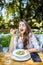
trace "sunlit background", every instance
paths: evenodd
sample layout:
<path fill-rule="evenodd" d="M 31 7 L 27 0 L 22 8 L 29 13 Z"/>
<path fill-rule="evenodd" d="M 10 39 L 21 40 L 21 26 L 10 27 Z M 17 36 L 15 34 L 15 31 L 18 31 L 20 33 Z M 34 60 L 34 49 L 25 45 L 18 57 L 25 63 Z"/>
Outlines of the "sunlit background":
<path fill-rule="evenodd" d="M 8 28 L 8 24 L 10 20 L 14 20 L 17 25 L 19 19 L 26 19 L 30 25 L 32 27 L 30 28 L 37 29 L 43 29 L 43 0 L 0 0 L 0 29 L 3 28 Z"/>
<path fill-rule="evenodd" d="M 17 26 L 19 19 L 24 19 L 28 22 L 32 29 L 32 30 L 36 37 L 39 43 L 39 46 L 41 42 L 43 45 L 43 40 L 42 42 L 43 36 L 43 0 L 0 0 L 0 44 L 4 47 L 8 47 L 10 42 L 10 35 L 9 31 L 10 31 L 9 27 L 9 23 L 10 21 L 14 21 L 14 25 L 16 29 L 18 26 Z"/>

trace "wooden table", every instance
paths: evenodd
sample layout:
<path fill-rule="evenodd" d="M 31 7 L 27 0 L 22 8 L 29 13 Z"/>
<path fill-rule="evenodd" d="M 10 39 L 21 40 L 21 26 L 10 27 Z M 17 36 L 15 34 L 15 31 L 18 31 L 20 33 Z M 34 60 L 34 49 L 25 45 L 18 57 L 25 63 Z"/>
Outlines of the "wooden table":
<path fill-rule="evenodd" d="M 33 60 L 32 59 L 26 60 L 28 61 L 21 62 L 13 60 L 10 58 L 8 59 L 12 62 L 8 63 L 5 63 L 5 59 L 6 60 L 4 56 L 4 53 L 0 53 L 0 65 L 43 65 L 43 55 L 42 53 L 38 53 L 42 61 L 42 62 L 33 62 Z"/>

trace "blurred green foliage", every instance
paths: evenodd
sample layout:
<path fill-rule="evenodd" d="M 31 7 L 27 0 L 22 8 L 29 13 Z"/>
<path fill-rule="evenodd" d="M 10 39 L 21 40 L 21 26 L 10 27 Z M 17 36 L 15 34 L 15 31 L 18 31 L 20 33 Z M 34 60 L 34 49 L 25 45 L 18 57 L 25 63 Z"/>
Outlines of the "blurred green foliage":
<path fill-rule="evenodd" d="M 8 47 L 10 42 L 10 38 L 12 37 L 9 36 L 2 36 L 0 39 L 0 44 L 4 47 Z"/>
<path fill-rule="evenodd" d="M 17 28 L 18 23 L 19 19 L 23 19 L 27 20 L 29 24 L 31 27 L 31 28 L 36 29 L 34 28 L 43 29 L 43 0 L 8 0 L 6 3 L 6 0 L 0 0 L 0 29 L 5 28 L 9 28 L 8 25 L 10 20 L 14 20 L 15 24 L 13 25 Z M 5 11 L 5 15 L 4 17 L 1 11 L 3 10 L 3 8 L 7 11 Z M 10 19 L 9 17 L 10 15 Z"/>

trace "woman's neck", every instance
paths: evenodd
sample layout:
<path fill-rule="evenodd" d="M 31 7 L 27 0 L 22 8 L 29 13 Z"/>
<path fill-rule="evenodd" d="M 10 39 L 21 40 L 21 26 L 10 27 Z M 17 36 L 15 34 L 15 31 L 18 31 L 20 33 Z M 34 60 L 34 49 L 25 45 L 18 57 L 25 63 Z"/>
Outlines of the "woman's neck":
<path fill-rule="evenodd" d="M 23 41 L 23 34 L 20 33 L 20 37 L 22 38 Z"/>

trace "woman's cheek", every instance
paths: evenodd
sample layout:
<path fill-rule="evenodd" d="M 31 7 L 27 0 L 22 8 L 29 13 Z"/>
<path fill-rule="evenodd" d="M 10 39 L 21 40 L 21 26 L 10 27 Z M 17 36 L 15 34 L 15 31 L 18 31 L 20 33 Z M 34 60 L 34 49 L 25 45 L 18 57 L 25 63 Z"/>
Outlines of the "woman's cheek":
<path fill-rule="evenodd" d="M 20 32 L 20 27 L 18 29 Z"/>

